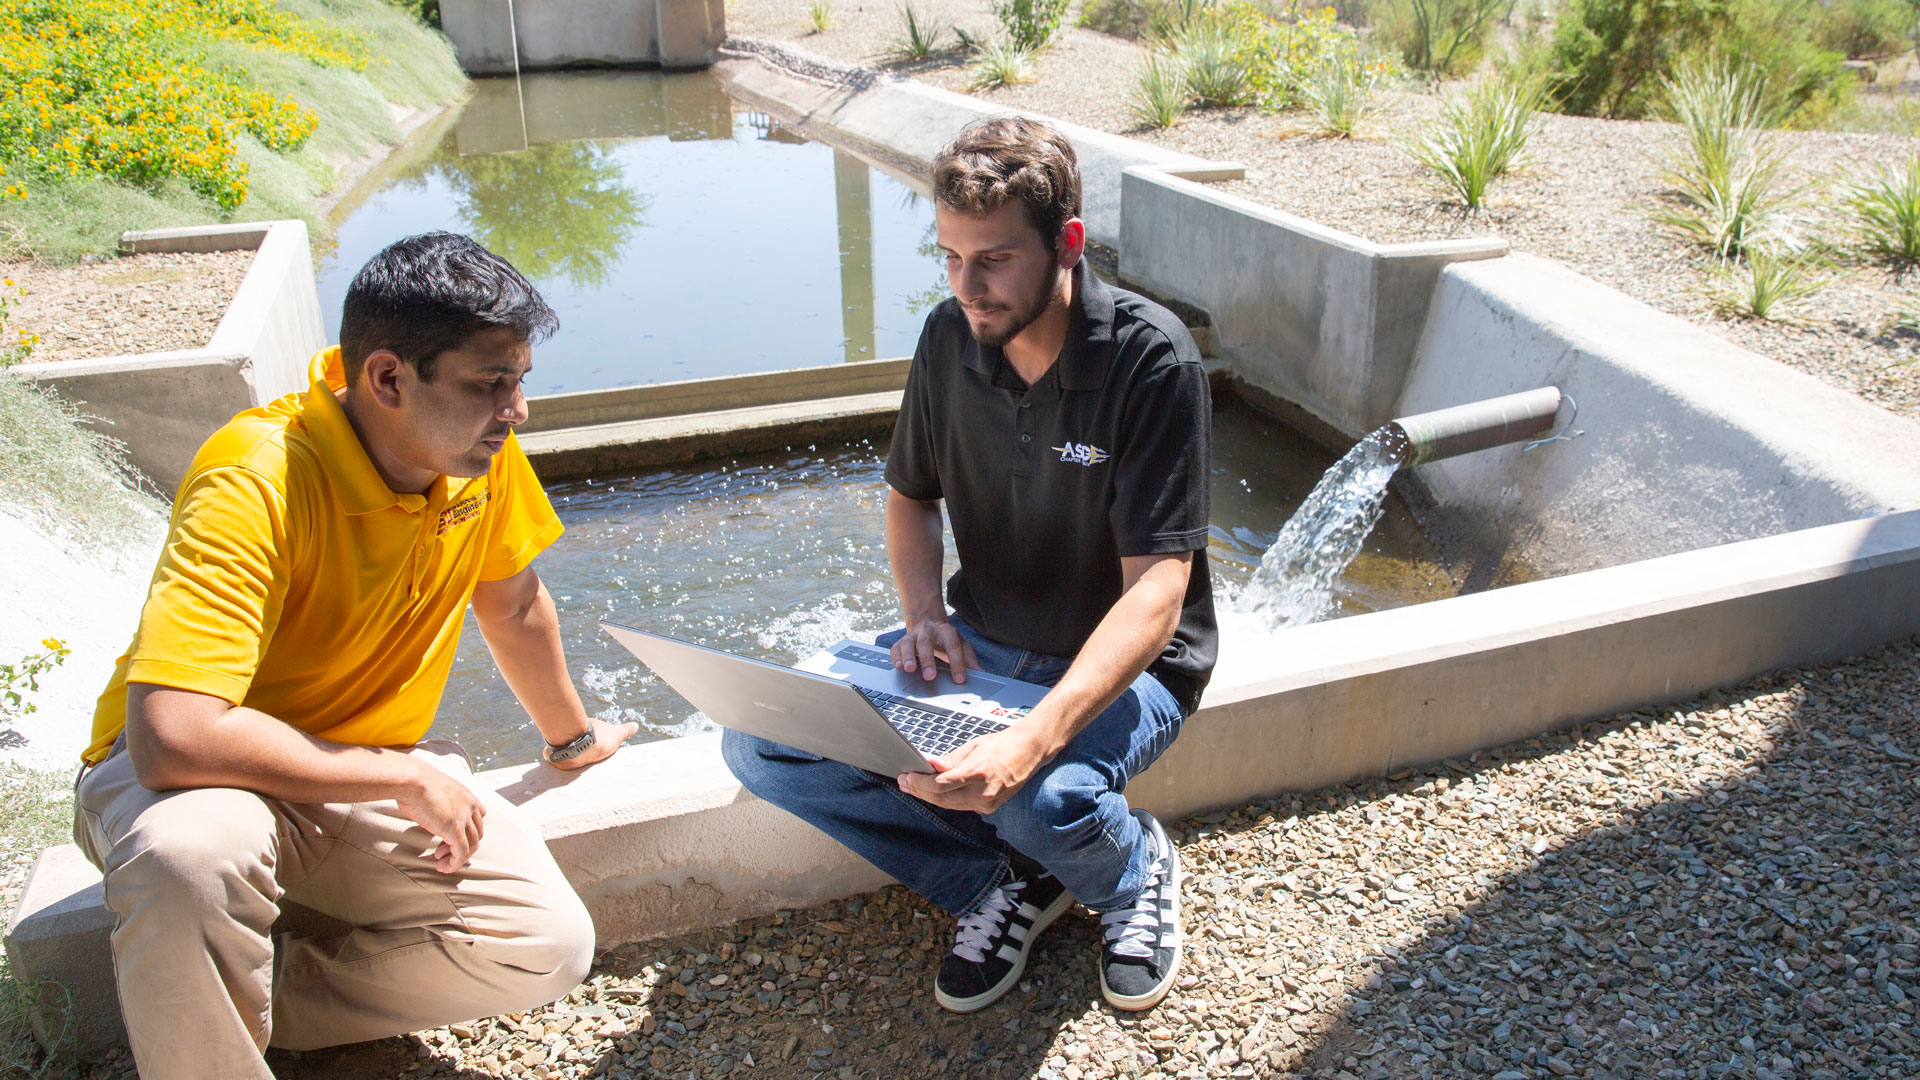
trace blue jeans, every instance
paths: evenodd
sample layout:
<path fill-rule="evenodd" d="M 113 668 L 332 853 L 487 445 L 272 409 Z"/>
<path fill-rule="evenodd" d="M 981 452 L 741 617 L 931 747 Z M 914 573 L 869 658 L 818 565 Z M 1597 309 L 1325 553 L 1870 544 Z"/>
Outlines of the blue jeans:
<path fill-rule="evenodd" d="M 1149 766 L 1176 738 L 1184 719 L 1174 697 L 1151 675 L 1142 673 L 1129 689 L 1073 738 L 1060 755 L 1039 770 L 1000 809 L 986 815 L 937 807 L 900 791 L 895 776 L 882 776 L 730 729 L 723 733 L 722 752 L 733 774 L 754 794 L 804 819 L 936 905 L 958 916 L 970 913 L 1011 876 L 1009 851 L 1017 851 L 1053 872 L 1078 901 L 1099 912 L 1130 906 L 1137 899 L 1151 866 L 1144 834 L 1122 795 L 1129 779 Z M 953 624 L 973 647 L 983 671 L 1052 687 L 1066 673 L 1071 660 L 995 644 L 956 618 Z M 900 637 L 902 630 L 878 638 L 884 648 Z"/>

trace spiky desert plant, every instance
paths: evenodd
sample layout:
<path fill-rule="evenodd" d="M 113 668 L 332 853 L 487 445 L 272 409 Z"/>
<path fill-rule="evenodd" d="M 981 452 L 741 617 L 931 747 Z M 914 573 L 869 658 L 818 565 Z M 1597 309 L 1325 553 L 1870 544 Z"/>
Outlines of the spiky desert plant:
<path fill-rule="evenodd" d="M 1825 257 L 1823 250 L 1811 245 L 1795 251 L 1773 242 L 1750 240 L 1745 250 L 1744 263 L 1732 262 L 1722 266 L 1719 283 L 1712 293 L 1717 307 L 1725 314 L 1766 321 L 1791 321 L 1800 303 L 1823 287 L 1827 282 L 1815 272 Z"/>
<path fill-rule="evenodd" d="M 909 61 L 925 60 L 937 50 L 939 40 L 945 30 L 930 18 L 919 13 L 910 1 L 900 7 L 903 25 L 902 35 L 895 40 L 892 51 L 896 57 Z"/>
<path fill-rule="evenodd" d="M 817 34 L 829 29 L 831 20 L 831 9 L 830 0 L 809 0 L 807 12 L 810 29 L 810 33 Z"/>
<path fill-rule="evenodd" d="M 1782 184 L 1781 170 L 1787 150 L 1778 132 L 1770 129 L 1772 114 L 1765 104 L 1765 79 L 1757 69 L 1741 68 L 1725 62 L 1687 62 L 1662 82 L 1663 114 L 1681 127 L 1682 142 L 1667 154 L 1659 174 L 1673 190 L 1675 204 L 1655 209 L 1653 219 L 1713 249 L 1723 260 L 1737 256 L 1766 233 L 1769 223 L 1791 200 L 1793 193 Z"/>
<path fill-rule="evenodd" d="M 1489 184 L 1526 164 L 1526 147 L 1534 127 L 1534 117 L 1544 98 L 1544 84 L 1536 80 L 1514 82 L 1495 80 L 1482 83 L 1462 96 L 1449 97 L 1437 118 L 1407 146 L 1408 153 L 1468 208 L 1481 207 Z"/>
<path fill-rule="evenodd" d="M 1253 97 L 1252 81 L 1242 43 L 1233 26 L 1223 19 L 1199 17 L 1172 36 L 1170 43 L 1184 70 L 1187 95 L 1193 103 L 1205 106 L 1228 106 L 1248 103 Z"/>
<path fill-rule="evenodd" d="M 1334 54 L 1322 58 L 1302 83 L 1299 92 L 1318 133 L 1350 139 L 1379 109 L 1377 90 L 1384 76 L 1384 66 L 1344 54 Z"/>
<path fill-rule="evenodd" d="M 1037 79 L 1032 52 L 1004 38 L 996 38 L 981 45 L 969 67 L 972 74 L 970 89 L 991 89 L 1019 83 L 1033 82 Z"/>
<path fill-rule="evenodd" d="M 1858 217 L 1864 234 L 1864 248 L 1872 254 L 1908 267 L 1920 262 L 1920 152 L 1909 156 L 1902 169 L 1882 167 L 1875 178 L 1857 183 L 1848 192 L 1848 201 Z"/>
<path fill-rule="evenodd" d="M 1174 54 L 1153 50 L 1143 61 L 1129 100 L 1129 107 L 1134 116 L 1145 126 L 1153 128 L 1167 128 L 1176 123 L 1184 112 L 1187 104 L 1186 74 L 1180 58 Z"/>

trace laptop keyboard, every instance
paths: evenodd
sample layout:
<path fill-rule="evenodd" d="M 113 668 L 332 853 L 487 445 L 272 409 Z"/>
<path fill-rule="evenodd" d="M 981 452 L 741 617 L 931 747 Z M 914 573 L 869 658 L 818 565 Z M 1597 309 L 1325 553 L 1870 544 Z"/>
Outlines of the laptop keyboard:
<path fill-rule="evenodd" d="M 944 755 L 976 737 L 1001 730 L 1006 724 L 955 712 L 868 688 L 857 688 L 908 741 L 917 750 L 929 757 Z"/>

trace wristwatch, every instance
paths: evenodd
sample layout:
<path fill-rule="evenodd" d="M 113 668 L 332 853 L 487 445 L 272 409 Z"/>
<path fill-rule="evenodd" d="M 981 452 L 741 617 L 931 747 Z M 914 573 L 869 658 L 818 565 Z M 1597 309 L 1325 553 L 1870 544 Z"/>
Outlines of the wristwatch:
<path fill-rule="evenodd" d="M 584 754 L 596 744 L 596 729 L 590 720 L 588 729 L 563 744 L 547 744 L 547 760 L 556 764 L 565 762 Z"/>

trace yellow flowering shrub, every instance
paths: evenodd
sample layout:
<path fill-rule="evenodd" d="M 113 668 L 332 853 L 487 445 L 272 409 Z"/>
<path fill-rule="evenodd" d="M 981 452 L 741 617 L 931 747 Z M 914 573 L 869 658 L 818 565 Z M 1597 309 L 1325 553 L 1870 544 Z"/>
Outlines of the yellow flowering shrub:
<path fill-rule="evenodd" d="M 205 67 L 208 45 L 218 41 L 243 43 L 292 54 L 320 65 L 362 69 L 368 59 L 364 43 L 347 31 L 291 15 L 263 0 L 0 0 L 0 156 L 20 169 L 54 177 L 105 176 L 145 186 L 175 177 L 226 210 L 237 206 L 247 194 L 247 166 L 239 159 L 235 139 L 243 131 L 277 152 L 298 149 L 314 131 L 318 117 L 295 101 L 249 87 L 226 71 Z M 0 183 L 0 197 L 25 198 L 27 189 L 17 182 Z"/>
<path fill-rule="evenodd" d="M 1366 55 L 1353 29 L 1338 22 L 1335 7 L 1314 5 L 1304 0 L 1289 0 L 1263 5 L 1247 0 L 1228 0 L 1216 8 L 1232 27 L 1239 46 L 1237 55 L 1249 72 L 1249 81 L 1258 102 L 1268 109 L 1286 109 L 1301 105 L 1303 86 L 1323 63 L 1336 63 L 1375 82 L 1404 76 L 1404 69 L 1394 57 Z"/>

